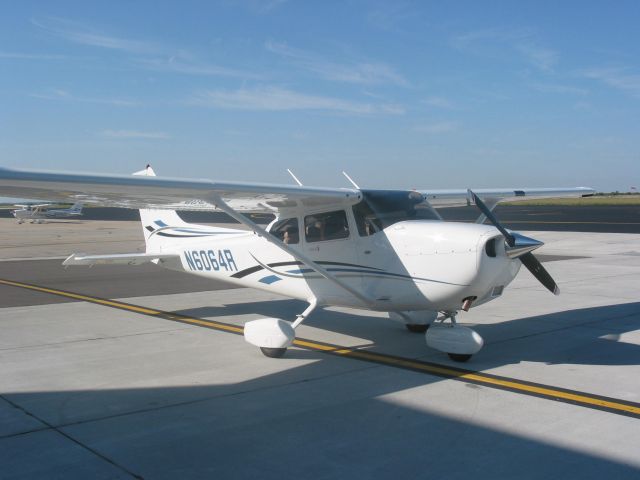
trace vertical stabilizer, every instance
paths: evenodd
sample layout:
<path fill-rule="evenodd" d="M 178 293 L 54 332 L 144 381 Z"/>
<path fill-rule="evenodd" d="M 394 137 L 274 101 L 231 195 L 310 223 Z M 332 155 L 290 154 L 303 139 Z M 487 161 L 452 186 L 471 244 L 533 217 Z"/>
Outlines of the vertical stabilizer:
<path fill-rule="evenodd" d="M 143 232 L 148 252 L 149 250 L 149 239 L 152 233 L 160 228 L 184 226 L 189 225 L 181 219 L 174 210 L 156 209 L 139 209 Z M 147 165 L 145 169 L 134 173 L 133 175 L 156 176 L 155 172 L 150 165 Z"/>

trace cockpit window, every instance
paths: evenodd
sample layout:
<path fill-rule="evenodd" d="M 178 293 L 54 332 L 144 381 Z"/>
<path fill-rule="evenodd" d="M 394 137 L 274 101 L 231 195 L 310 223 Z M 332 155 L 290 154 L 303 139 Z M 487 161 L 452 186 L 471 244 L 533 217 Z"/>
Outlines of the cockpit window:
<path fill-rule="evenodd" d="M 346 214 L 345 210 L 334 211 L 306 216 L 304 220 L 305 228 L 305 235 L 306 241 L 310 243 L 319 241 L 345 239 L 349 237 L 349 232 Z"/>
<path fill-rule="evenodd" d="M 299 231 L 298 222 L 297 218 L 290 218 L 281 220 L 275 223 L 270 230 L 270 234 L 271 233 L 281 240 L 286 244 L 299 244 Z"/>
<path fill-rule="evenodd" d="M 437 218 L 424 200 L 423 195 L 415 191 L 390 191 L 362 190 L 363 200 L 352 207 L 358 230 L 360 236 L 370 236 L 383 229 L 398 222 L 408 220 L 436 220 Z"/>
<path fill-rule="evenodd" d="M 363 200 L 363 201 L 353 206 L 353 211 L 359 235 L 362 236 L 369 236 L 381 230 L 382 230 L 382 224 L 367 202 Z"/>

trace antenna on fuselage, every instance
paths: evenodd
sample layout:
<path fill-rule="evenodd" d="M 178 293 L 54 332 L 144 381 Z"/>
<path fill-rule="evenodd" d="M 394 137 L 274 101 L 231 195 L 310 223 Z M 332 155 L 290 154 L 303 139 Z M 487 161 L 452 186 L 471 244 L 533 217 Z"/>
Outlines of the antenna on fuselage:
<path fill-rule="evenodd" d="M 347 179 L 356 189 L 360 190 L 360 188 L 348 174 L 344 171 L 342 171 L 342 173 Z"/>
<path fill-rule="evenodd" d="M 303 186 L 302 182 L 297 178 L 291 170 L 287 168 L 287 171 L 298 185 L 299 186 Z"/>

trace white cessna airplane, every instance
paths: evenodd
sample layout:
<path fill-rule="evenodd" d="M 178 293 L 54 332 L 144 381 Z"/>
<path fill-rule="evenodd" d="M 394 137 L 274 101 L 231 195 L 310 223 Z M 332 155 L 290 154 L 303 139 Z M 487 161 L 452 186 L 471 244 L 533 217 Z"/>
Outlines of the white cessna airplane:
<path fill-rule="evenodd" d="M 51 203 L 34 205 L 14 205 L 21 208 L 12 211 L 12 215 L 17 219 L 19 224 L 23 223 L 27 220 L 31 220 L 31 223 L 40 223 L 45 219 L 49 219 L 68 218 L 82 215 L 83 202 L 75 202 L 70 208 L 64 209 L 48 209 L 47 207 L 51 205 Z"/>
<path fill-rule="evenodd" d="M 284 295 L 308 302 L 308 307 L 291 322 L 275 318 L 266 318 L 245 323 L 244 332 L 246 341 L 260 348 L 269 358 L 282 356 L 295 339 L 295 330 L 316 308 L 334 305 L 390 312 L 390 317 L 404 322 L 411 331 L 426 332 L 427 345 L 448 354 L 455 361 L 465 361 L 480 350 L 484 342 L 478 333 L 455 322 L 457 313 L 498 298 L 523 265 L 551 292 L 558 294 L 558 286 L 531 252 L 543 243 L 503 228 L 491 211 L 500 199 L 527 196 L 577 196 L 594 194 L 591 188 L 470 190 L 403 191 L 350 188 L 320 188 L 303 186 L 224 182 L 156 177 L 150 166 L 132 176 L 41 172 L 0 169 L 0 192 L 5 195 L 87 203 L 139 209 L 147 253 L 104 255 L 72 254 L 63 265 L 136 264 L 151 262 L 163 267 Z M 249 231 L 184 223 L 174 210 L 219 210 L 248 227 Z M 461 204 L 474 202 L 482 214 L 475 224 L 444 222 L 432 205 Z M 268 212 L 277 217 L 264 229 L 241 212 Z M 483 225 L 487 218 L 493 225 Z"/>

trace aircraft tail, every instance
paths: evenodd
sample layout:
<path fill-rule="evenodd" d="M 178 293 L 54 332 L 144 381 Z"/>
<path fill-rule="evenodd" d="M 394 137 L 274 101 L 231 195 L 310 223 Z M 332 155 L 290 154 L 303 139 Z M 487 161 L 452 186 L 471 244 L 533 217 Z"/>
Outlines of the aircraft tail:
<path fill-rule="evenodd" d="M 80 214 L 82 212 L 83 206 L 83 202 L 76 202 L 69 209 L 71 213 L 76 213 Z"/>
<path fill-rule="evenodd" d="M 154 209 L 141 209 L 139 210 L 145 242 L 147 247 L 147 252 L 149 249 L 149 240 L 152 234 L 163 228 L 170 227 L 176 227 L 187 226 L 188 224 L 182 220 L 174 210 Z M 145 169 L 134 173 L 133 175 L 156 176 L 155 172 L 150 165 L 147 165 Z"/>
<path fill-rule="evenodd" d="M 184 221 L 174 210 L 158 209 L 139 209 L 147 253 L 155 253 L 172 250 L 176 245 L 185 241 L 211 236 L 241 234 L 246 233 L 240 230 L 192 224 Z M 154 171 L 149 164 L 145 169 L 133 174 L 137 175 L 156 176 Z"/>

